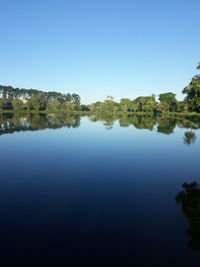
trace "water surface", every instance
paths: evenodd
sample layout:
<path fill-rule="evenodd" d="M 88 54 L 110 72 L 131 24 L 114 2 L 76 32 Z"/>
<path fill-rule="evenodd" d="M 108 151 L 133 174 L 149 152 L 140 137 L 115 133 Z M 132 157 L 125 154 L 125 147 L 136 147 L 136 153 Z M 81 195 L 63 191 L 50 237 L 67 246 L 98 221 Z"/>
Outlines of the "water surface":
<path fill-rule="evenodd" d="M 190 183 L 194 180 L 198 182 L 200 177 L 199 159 L 200 147 L 200 121 L 196 118 L 192 120 L 186 119 L 143 117 L 104 118 L 96 116 L 85 117 L 60 115 L 10 115 L 0 116 L 0 209 L 1 215 L 0 226 L 0 258 L 3 266 L 14 266 L 19 263 L 23 266 L 173 266 L 199 266 L 200 256 L 200 239 L 196 233 L 187 231 L 191 228 L 190 220 L 177 203 L 175 198 L 182 189 L 183 182 Z M 195 222 L 200 233 L 200 218 L 197 211 L 197 218 Z M 195 239 L 196 247 L 190 244 Z"/>

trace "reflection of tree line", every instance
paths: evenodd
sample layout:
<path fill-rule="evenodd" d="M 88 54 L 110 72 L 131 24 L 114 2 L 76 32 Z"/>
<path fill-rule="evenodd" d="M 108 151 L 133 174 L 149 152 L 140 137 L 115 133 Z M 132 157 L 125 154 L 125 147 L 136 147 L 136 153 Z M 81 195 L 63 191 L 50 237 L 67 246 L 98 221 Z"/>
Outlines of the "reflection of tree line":
<path fill-rule="evenodd" d="M 131 116 L 126 115 L 120 116 L 96 114 L 89 117 L 90 121 L 94 122 L 99 121 L 103 123 L 107 129 L 112 129 L 115 121 L 119 120 L 120 127 L 128 127 L 131 125 L 138 129 L 147 129 L 152 131 L 156 125 L 158 133 L 171 134 L 174 132 L 174 128 L 177 126 L 181 128 L 196 129 L 200 129 L 200 123 L 196 117 L 190 119 L 188 118 L 176 118 L 157 116 L 143 116 L 139 115 Z M 18 113 L 13 114 L 2 114 L 0 117 L 0 134 L 7 133 L 11 133 L 16 131 L 37 130 L 41 129 L 50 128 L 54 129 L 63 127 L 74 128 L 79 127 L 80 123 L 80 115 L 61 114 L 63 113 L 45 115 L 34 113 L 22 115 Z M 185 134 L 183 138 L 185 144 L 191 144 L 195 142 L 196 138 L 195 134 L 192 130 L 188 130 Z"/>
<path fill-rule="evenodd" d="M 90 116 L 90 120 L 94 122 L 99 121 L 103 122 L 107 129 L 112 129 L 114 122 L 118 119 L 119 119 L 119 123 L 121 127 L 128 127 L 131 125 L 138 129 L 147 129 L 152 131 L 155 125 L 156 127 L 157 125 L 157 132 L 167 134 L 171 134 L 173 133 L 176 126 L 180 128 L 196 129 L 200 129 L 200 122 L 198 118 L 196 116 L 188 118 L 175 118 L 171 117 L 153 116 L 144 116 L 138 115 L 132 116 L 124 115 L 119 117 L 110 115 L 108 116 L 100 114 L 98 114 Z M 184 140 L 185 143 L 188 144 L 194 143 L 196 139 L 195 133 L 191 130 L 189 130 L 189 131 L 185 133 Z"/>
<path fill-rule="evenodd" d="M 196 182 L 189 183 L 191 184 L 185 183 L 183 185 L 183 190 L 177 194 L 176 199 L 177 204 L 181 205 L 182 212 L 186 217 L 187 221 L 189 225 L 188 235 L 190 238 L 188 245 L 191 249 L 196 250 L 200 250 L 200 188 L 198 183 Z"/>
<path fill-rule="evenodd" d="M 22 116 L 18 114 L 12 114 L 8 115 L 8 114 L 0 116 L 0 134 L 10 133 L 22 131 L 32 131 L 49 128 L 54 129 L 63 127 L 74 128 L 79 127 L 80 123 L 80 116 L 78 115 L 68 115 L 68 116 L 61 114 L 52 115 L 54 114 L 48 115 L 43 115 L 36 113 L 34 114 L 30 114 Z"/>
<path fill-rule="evenodd" d="M 93 115 L 89 116 L 89 120 L 93 122 L 95 122 L 99 121 L 103 123 L 108 130 L 112 129 L 115 121 L 119 119 L 120 118 L 116 115 L 112 114 L 106 114 L 106 115 L 99 113 L 95 113 L 97 114 L 91 114 Z"/>
<path fill-rule="evenodd" d="M 156 123 L 156 117 L 152 116 L 136 116 L 128 117 L 122 116 L 119 121 L 121 127 L 127 127 L 131 125 L 138 129 L 146 129 L 153 130 L 153 128 Z"/>

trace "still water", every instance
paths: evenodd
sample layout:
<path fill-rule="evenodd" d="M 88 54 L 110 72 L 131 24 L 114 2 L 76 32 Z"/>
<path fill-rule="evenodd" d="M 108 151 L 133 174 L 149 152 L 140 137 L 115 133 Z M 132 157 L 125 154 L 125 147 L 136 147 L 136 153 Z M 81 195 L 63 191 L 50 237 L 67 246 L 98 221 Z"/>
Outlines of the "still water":
<path fill-rule="evenodd" d="M 110 118 L 51 115 L 47 117 L 37 115 L 25 116 L 9 114 L 0 117 L 0 262 L 0 266 L 128 266 L 199 266 L 200 258 L 200 192 L 198 186 L 181 193 L 183 183 L 200 182 L 200 118 L 184 119 L 144 117 L 132 117 Z"/>

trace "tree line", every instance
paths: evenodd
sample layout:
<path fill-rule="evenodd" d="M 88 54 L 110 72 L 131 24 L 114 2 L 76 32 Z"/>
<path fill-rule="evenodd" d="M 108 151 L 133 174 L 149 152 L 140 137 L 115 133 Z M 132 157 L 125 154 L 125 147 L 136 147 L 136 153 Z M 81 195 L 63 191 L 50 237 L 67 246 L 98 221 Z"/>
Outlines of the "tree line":
<path fill-rule="evenodd" d="M 81 97 L 77 94 L 64 94 L 57 92 L 45 92 L 33 89 L 24 89 L 14 88 L 10 86 L 4 86 L 0 85 L 0 112 L 4 109 L 20 110 L 48 111 L 50 112 L 59 111 L 64 111 L 73 113 L 78 111 L 83 112 L 113 114 L 124 113 L 170 113 L 168 112 L 186 113 L 191 112 L 200 113 L 200 75 L 195 75 L 192 79 L 188 86 L 183 89 L 182 93 L 186 95 L 185 99 L 182 101 L 178 101 L 175 94 L 171 92 L 163 93 L 158 96 L 158 100 L 155 95 L 147 96 L 141 96 L 135 99 L 124 98 L 120 100 L 120 103 L 115 102 L 113 97 L 109 96 L 102 102 L 98 101 L 89 105 L 81 105 Z M 200 63 L 196 69 L 200 70 Z"/>
<path fill-rule="evenodd" d="M 82 110 L 83 108 L 80 103 L 82 98 L 77 94 L 69 94 L 71 93 L 63 94 L 55 91 L 49 92 L 44 92 L 40 90 L 32 89 L 24 89 L 14 88 L 11 86 L 6 86 L 0 85 L 0 109 L 12 110 L 25 110 L 32 111 L 30 110 L 41 111 L 48 111 L 65 110 L 70 112 Z"/>
<path fill-rule="evenodd" d="M 90 105 L 89 106 L 90 111 L 97 113 L 105 113 L 107 114 L 120 112 L 123 113 L 136 113 L 140 112 L 145 113 L 163 113 L 168 112 L 186 113 L 191 112 L 200 113 L 200 75 L 195 75 L 192 79 L 189 85 L 183 89 L 182 93 L 186 95 L 185 99 L 182 101 L 178 101 L 175 94 L 171 92 L 163 93 L 158 96 L 158 102 L 155 95 L 147 96 L 141 96 L 131 101 L 129 98 L 124 98 L 120 100 L 120 103 L 115 102 L 113 96 L 108 96 L 104 102 L 97 102 Z M 196 68 L 200 71 L 200 62 Z"/>
<path fill-rule="evenodd" d="M 156 99 L 155 95 L 149 96 L 142 96 L 137 98 L 133 100 L 126 98 L 121 99 L 119 103 L 115 102 L 113 98 L 114 97 L 108 96 L 104 102 L 97 102 L 90 105 L 89 106 L 90 111 L 98 113 L 119 113 L 117 112 L 126 113 L 136 113 L 140 112 L 145 113 L 151 113 L 174 112 L 187 112 L 188 110 L 188 106 L 186 102 L 184 101 L 177 101 L 175 96 L 176 95 L 171 92 L 167 92 L 169 93 L 164 93 L 159 95 L 159 103 Z"/>

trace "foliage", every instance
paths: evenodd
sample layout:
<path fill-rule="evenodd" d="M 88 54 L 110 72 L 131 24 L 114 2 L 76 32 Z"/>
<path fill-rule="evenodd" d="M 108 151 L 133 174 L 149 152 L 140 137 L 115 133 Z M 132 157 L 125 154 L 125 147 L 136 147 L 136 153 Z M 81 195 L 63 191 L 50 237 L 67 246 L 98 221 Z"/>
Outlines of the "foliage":
<path fill-rule="evenodd" d="M 107 114 L 117 113 L 119 110 L 119 104 L 115 102 L 113 97 L 112 96 L 108 96 L 105 100 L 106 101 L 102 102 L 99 101 L 90 105 L 89 106 L 89 110 L 94 113 L 98 113 Z"/>
<path fill-rule="evenodd" d="M 177 109 L 176 107 L 177 112 L 181 113 L 184 112 L 188 112 L 188 106 L 187 102 L 183 101 L 177 101 Z"/>
<path fill-rule="evenodd" d="M 156 111 L 156 103 L 154 95 L 150 96 L 148 96 L 146 97 L 142 96 L 137 98 L 134 100 L 133 101 L 134 109 L 133 107 L 134 112 L 152 112 Z"/>
<path fill-rule="evenodd" d="M 53 91 L 49 92 L 44 92 L 40 90 L 32 89 L 24 89 L 14 88 L 10 86 L 4 86 L 0 85 L 0 109 L 4 108 L 7 109 L 21 110 L 25 109 L 38 111 L 41 110 L 54 111 L 61 110 L 65 109 L 65 103 L 70 103 L 70 110 L 78 111 L 81 110 L 80 102 L 81 100 L 79 94 L 64 94 L 57 92 Z M 72 107 L 73 104 L 73 109 Z"/>
<path fill-rule="evenodd" d="M 183 93 L 187 95 L 186 96 L 185 100 L 188 104 L 189 108 L 190 111 L 194 111 L 199 113 L 200 111 L 200 75 L 195 75 L 192 79 L 189 85 L 183 89 Z M 200 69 L 200 65 L 199 64 L 198 69 Z"/>
<path fill-rule="evenodd" d="M 175 97 L 176 95 L 174 93 L 170 92 L 166 93 L 164 93 L 159 95 L 160 107 L 161 110 L 164 111 L 172 112 L 176 111 L 177 101 Z"/>
<path fill-rule="evenodd" d="M 125 98 L 121 99 L 119 104 L 115 102 L 113 97 L 109 97 L 103 102 L 99 102 L 99 101 L 90 105 L 89 106 L 90 111 L 96 113 L 108 113 L 106 114 L 115 113 L 113 114 L 119 113 L 123 113 L 123 114 L 127 113 L 131 113 L 142 112 L 151 113 L 156 112 L 156 110 L 157 104 L 154 96 L 148 96 L 146 97 L 139 97 L 134 100 L 129 100 L 131 99 Z"/>
<path fill-rule="evenodd" d="M 192 79 L 189 85 L 184 88 L 183 90 L 183 94 L 186 94 L 185 100 L 188 104 L 189 108 L 190 111 L 194 111 L 198 113 L 200 112 L 200 75 L 195 75 Z M 200 70 L 200 62 L 197 67 L 198 70 Z"/>
<path fill-rule="evenodd" d="M 65 108 L 67 112 L 73 112 L 75 109 L 75 104 L 70 102 L 65 102 Z"/>
<path fill-rule="evenodd" d="M 127 98 L 123 98 L 125 99 L 121 99 L 120 102 L 119 107 L 122 112 L 125 113 L 129 112 L 133 110 L 133 104 L 131 100 Z"/>
<path fill-rule="evenodd" d="M 46 107 L 47 111 L 51 111 L 51 112 L 59 110 L 61 105 L 60 106 L 60 101 L 58 100 L 54 100 L 50 102 L 49 102 Z"/>
<path fill-rule="evenodd" d="M 23 101 L 17 98 L 15 99 L 13 99 L 12 102 L 12 106 L 14 110 L 23 110 L 24 106 Z"/>
<path fill-rule="evenodd" d="M 30 98 L 29 103 L 31 108 L 37 111 L 42 110 L 44 110 L 46 106 L 46 103 L 44 94 L 40 93 L 34 95 Z"/>
<path fill-rule="evenodd" d="M 4 106 L 4 101 L 1 97 L 0 100 L 0 112 Z"/>

